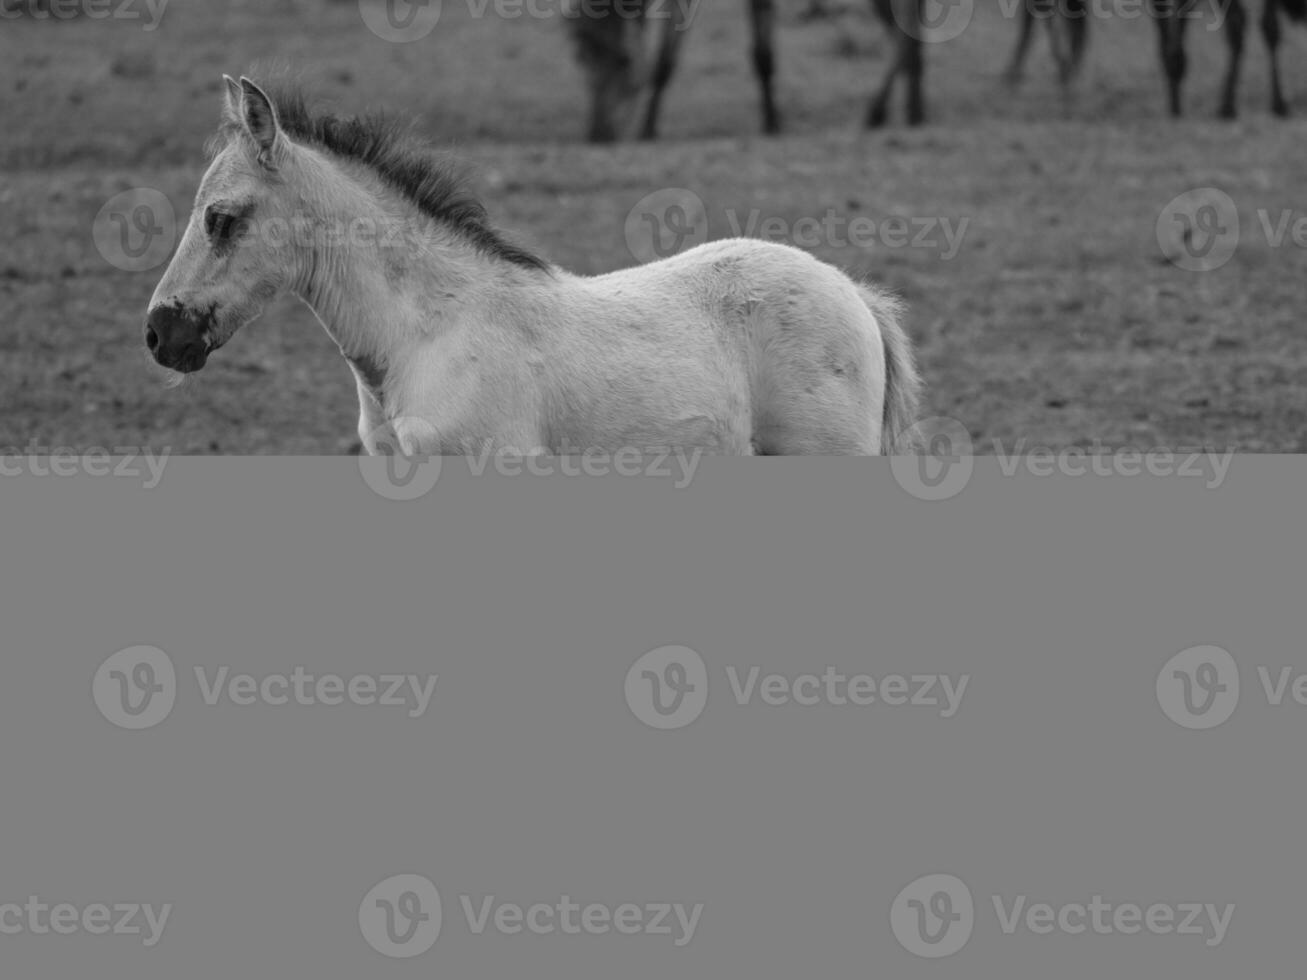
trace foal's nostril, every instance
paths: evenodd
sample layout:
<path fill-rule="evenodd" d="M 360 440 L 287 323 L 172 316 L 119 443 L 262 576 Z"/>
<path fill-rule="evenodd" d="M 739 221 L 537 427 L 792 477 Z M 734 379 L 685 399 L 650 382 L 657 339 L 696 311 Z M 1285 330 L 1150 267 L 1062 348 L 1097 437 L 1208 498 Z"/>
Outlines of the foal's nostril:
<path fill-rule="evenodd" d="M 146 341 L 148 349 L 153 352 L 158 348 L 159 342 L 159 336 L 153 328 L 147 328 L 146 335 Z"/>

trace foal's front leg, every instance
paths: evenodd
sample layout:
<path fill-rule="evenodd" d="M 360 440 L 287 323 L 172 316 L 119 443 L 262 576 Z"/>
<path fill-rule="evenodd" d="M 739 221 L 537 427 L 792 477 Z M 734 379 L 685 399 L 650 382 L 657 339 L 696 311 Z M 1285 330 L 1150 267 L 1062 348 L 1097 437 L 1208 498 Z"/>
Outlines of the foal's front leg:
<path fill-rule="evenodd" d="M 360 408 L 358 432 L 363 451 L 369 455 L 379 455 L 377 441 L 385 421 L 382 406 L 356 371 L 356 383 Z"/>

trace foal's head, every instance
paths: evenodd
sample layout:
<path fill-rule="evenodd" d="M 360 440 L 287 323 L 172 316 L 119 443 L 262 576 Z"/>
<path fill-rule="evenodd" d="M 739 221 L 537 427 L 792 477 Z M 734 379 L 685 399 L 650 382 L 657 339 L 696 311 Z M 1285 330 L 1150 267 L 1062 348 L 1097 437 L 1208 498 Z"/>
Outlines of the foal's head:
<path fill-rule="evenodd" d="M 277 294 L 291 284 L 295 255 L 284 240 L 256 229 L 291 228 L 302 176 L 298 156 L 282 131 L 272 99 L 245 77 L 238 83 L 227 76 L 225 142 L 219 147 L 197 193 L 191 218 L 179 247 L 150 304 L 146 332 L 146 345 L 160 365 L 185 373 L 202 369 L 210 352 L 224 345 L 240 327 L 258 317 Z"/>
<path fill-rule="evenodd" d="M 379 258 L 390 264 L 432 260 L 427 247 L 435 242 L 493 263 L 538 271 L 548 270 L 548 263 L 499 235 L 457 166 L 432 154 L 428 146 L 385 116 L 343 118 L 311 111 L 300 91 L 289 86 L 276 89 L 273 98 L 248 79 L 226 79 L 224 124 L 212 144 L 213 160 L 200 185 L 185 235 L 151 302 L 146 327 L 146 345 L 160 365 L 185 373 L 196 371 L 243 326 L 257 318 L 280 292 L 290 289 L 310 303 L 325 284 L 347 290 L 347 267 Z"/>

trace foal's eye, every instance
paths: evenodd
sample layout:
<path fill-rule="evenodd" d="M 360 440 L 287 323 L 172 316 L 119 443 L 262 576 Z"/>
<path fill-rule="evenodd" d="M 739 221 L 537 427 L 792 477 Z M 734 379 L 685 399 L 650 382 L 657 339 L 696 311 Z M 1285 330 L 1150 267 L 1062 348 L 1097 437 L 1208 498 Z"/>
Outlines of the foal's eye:
<path fill-rule="evenodd" d="M 209 207 L 205 214 L 205 227 L 206 233 L 210 239 L 216 242 L 226 242 L 230 241 L 237 225 L 237 217 L 220 211 L 213 207 Z"/>

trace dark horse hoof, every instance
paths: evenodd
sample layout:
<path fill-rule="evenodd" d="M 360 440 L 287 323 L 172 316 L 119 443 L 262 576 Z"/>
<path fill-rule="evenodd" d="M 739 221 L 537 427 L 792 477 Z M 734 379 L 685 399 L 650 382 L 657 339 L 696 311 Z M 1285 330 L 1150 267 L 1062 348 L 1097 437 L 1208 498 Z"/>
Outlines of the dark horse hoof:
<path fill-rule="evenodd" d="M 1236 107 L 1231 104 L 1222 105 L 1218 113 L 1218 118 L 1222 120 L 1231 121 L 1236 120 L 1238 115 Z"/>
<path fill-rule="evenodd" d="M 871 106 L 866 117 L 865 124 L 866 128 L 871 129 L 883 128 L 888 121 L 888 111 L 886 106 L 880 103 L 876 103 Z"/>
<path fill-rule="evenodd" d="M 1287 118 L 1291 116 L 1291 110 L 1287 101 L 1280 100 L 1274 103 L 1272 107 L 1272 111 L 1274 115 L 1280 118 Z"/>

